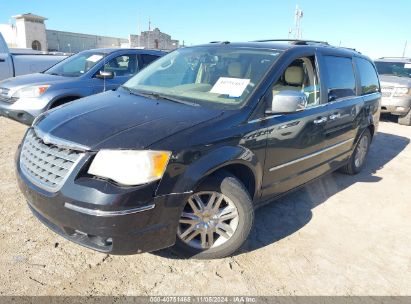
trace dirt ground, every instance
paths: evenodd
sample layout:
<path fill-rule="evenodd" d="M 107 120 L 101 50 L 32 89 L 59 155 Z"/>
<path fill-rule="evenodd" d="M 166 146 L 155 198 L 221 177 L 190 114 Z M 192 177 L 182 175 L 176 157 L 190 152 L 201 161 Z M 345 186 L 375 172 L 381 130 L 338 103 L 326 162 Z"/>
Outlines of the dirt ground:
<path fill-rule="evenodd" d="M 44 227 L 30 212 L 16 185 L 13 160 L 15 151 L 26 127 L 0 117 L 0 295 L 279 295 L 411 295 L 411 144 L 411 127 L 402 126 L 390 121 L 382 122 L 370 152 L 365 170 L 355 177 L 334 173 L 257 211 L 256 224 L 245 249 L 237 255 L 226 259 L 209 261 L 179 260 L 167 253 L 126 256 L 110 256 L 92 251 L 69 242 Z"/>

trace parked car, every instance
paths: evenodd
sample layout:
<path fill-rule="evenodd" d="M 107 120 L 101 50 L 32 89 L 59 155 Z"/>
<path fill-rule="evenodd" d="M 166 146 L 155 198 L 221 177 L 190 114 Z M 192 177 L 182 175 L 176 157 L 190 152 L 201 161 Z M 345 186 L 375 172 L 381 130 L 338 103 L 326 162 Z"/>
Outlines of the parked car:
<path fill-rule="evenodd" d="M 34 74 L 17 77 L 0 82 L 0 114 L 11 119 L 30 125 L 38 115 L 50 109 L 83 97 L 109 90 L 115 89 L 120 85 L 124 83 L 140 70 L 166 53 L 162 51 L 135 49 L 126 49 L 114 48 L 112 49 L 96 49 L 84 51 L 72 56 L 41 73 Z"/>
<path fill-rule="evenodd" d="M 179 49 L 157 60 L 118 89 L 89 97 L 47 112 L 39 117 L 28 130 L 16 155 L 18 182 L 32 212 L 48 227 L 71 241 L 96 250 L 112 254 L 130 254 L 156 250 L 171 246 L 181 255 L 199 258 L 219 258 L 233 254 L 246 240 L 253 225 L 255 208 L 332 171 L 339 169 L 348 174 L 356 174 L 363 168 L 369 147 L 378 127 L 381 97 L 379 79 L 372 60 L 355 51 L 307 41 L 294 41 L 287 43 L 270 41 L 242 43 L 215 43 Z"/>
<path fill-rule="evenodd" d="M 58 55 L 46 55 L 30 50 L 30 53 L 27 51 L 13 49 L 9 49 L 3 37 L 0 32 L 0 81 L 7 78 L 44 71 L 53 65 L 66 58 L 68 56 Z"/>
<path fill-rule="evenodd" d="M 390 113 L 398 116 L 398 123 L 404 125 L 411 126 L 411 58 L 385 57 L 374 61 L 380 76 L 382 94 L 381 111 L 384 113 Z"/>

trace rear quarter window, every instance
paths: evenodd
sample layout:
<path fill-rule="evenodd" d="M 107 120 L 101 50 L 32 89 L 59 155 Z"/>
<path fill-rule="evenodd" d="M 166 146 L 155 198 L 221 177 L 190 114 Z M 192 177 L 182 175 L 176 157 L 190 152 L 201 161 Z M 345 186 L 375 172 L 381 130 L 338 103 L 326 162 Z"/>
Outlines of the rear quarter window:
<path fill-rule="evenodd" d="M 329 101 L 332 101 L 347 97 L 356 96 L 356 82 L 352 63 L 352 59 L 347 57 L 343 57 L 331 56 L 328 55 L 323 57 L 324 66 L 326 73 L 328 92 L 328 97 Z"/>
<path fill-rule="evenodd" d="M 378 77 L 375 69 L 373 65 L 367 60 L 360 58 L 355 58 L 356 62 L 357 68 L 359 72 L 361 83 L 361 95 L 365 95 L 377 92 L 380 90 Z"/>

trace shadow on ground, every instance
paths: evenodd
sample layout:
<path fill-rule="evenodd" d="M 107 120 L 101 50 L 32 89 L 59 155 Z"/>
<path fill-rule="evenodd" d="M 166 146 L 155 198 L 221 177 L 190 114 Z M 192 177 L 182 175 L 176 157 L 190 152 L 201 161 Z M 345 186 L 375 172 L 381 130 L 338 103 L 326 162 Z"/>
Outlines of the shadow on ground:
<path fill-rule="evenodd" d="M 386 133 L 377 133 L 371 146 L 364 169 L 360 174 L 353 176 L 346 175 L 336 172 L 326 176 L 309 184 L 305 187 L 299 190 L 289 194 L 256 211 L 254 227 L 245 245 L 237 254 L 253 251 L 276 242 L 294 233 L 306 225 L 312 219 L 312 209 L 326 201 L 335 194 L 358 182 L 363 183 L 378 183 L 383 178 L 374 175 L 394 158 L 409 144 L 410 140 L 404 137 Z M 169 250 L 163 250 L 155 253 L 158 255 L 169 258 L 176 258 L 178 257 Z"/>
<path fill-rule="evenodd" d="M 396 123 L 398 123 L 398 115 L 393 115 L 389 113 L 381 113 L 380 117 L 380 121 Z"/>

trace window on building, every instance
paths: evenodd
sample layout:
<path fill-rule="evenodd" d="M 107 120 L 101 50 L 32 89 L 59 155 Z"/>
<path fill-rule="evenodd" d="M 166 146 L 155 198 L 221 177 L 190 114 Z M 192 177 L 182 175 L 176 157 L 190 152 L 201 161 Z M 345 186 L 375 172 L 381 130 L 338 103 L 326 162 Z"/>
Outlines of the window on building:
<path fill-rule="evenodd" d="M 155 49 L 159 49 L 159 40 L 157 39 L 156 38 L 154 42 L 155 44 Z"/>
<path fill-rule="evenodd" d="M 344 57 L 328 56 L 324 56 L 324 63 L 327 77 L 328 89 L 328 97 L 329 101 L 332 101 L 347 97 L 354 96 L 356 95 L 356 88 L 354 72 L 351 58 Z"/>
<path fill-rule="evenodd" d="M 379 83 L 377 74 L 375 69 L 373 65 L 367 60 L 360 58 L 356 58 L 356 62 L 359 72 L 361 80 L 361 94 L 364 95 L 374 93 L 379 91 Z"/>
<path fill-rule="evenodd" d="M 35 50 L 40 51 L 41 49 L 41 45 L 39 41 L 35 40 L 32 42 L 32 49 Z"/>

